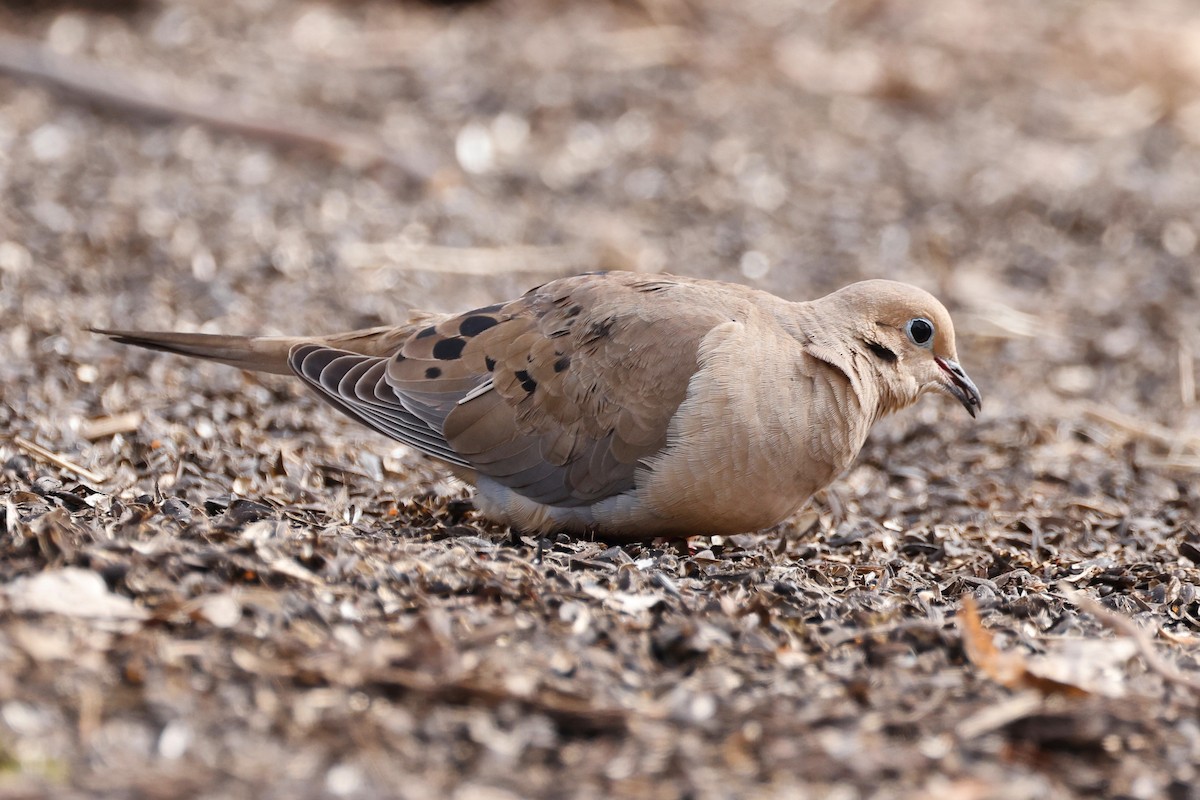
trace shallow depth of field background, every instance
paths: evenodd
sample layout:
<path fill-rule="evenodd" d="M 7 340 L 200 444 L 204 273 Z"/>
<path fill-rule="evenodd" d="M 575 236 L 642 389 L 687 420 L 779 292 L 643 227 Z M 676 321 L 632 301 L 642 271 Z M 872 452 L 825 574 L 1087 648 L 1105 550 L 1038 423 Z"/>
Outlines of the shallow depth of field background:
<path fill-rule="evenodd" d="M 1200 420 L 1195 379 L 1200 343 L 1200 11 L 1190 2 L 795 2 L 791 0 L 485 0 L 473 3 L 144 0 L 0 4 L 0 796 L 517 798 L 578 797 L 1199 797 Z M 985 395 L 980 420 L 935 397 L 879 425 L 855 467 L 807 511 L 771 532 L 666 547 L 520 538 L 475 519 L 437 466 L 341 418 L 290 382 L 118 347 L 86 332 L 88 325 L 302 335 L 403 321 L 409 309 L 458 310 L 507 298 L 553 277 L 607 267 L 735 280 L 803 300 L 870 276 L 912 281 L 936 293 L 955 315 L 962 361 Z"/>

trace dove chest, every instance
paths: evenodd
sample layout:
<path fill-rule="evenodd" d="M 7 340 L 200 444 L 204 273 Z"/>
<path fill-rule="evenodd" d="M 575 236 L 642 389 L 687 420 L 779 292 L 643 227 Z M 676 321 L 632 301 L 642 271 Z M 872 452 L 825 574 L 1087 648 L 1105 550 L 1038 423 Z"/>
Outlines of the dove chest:
<path fill-rule="evenodd" d="M 698 370 L 689 383 L 686 399 L 670 423 L 667 448 L 648 461 L 637 482 L 639 498 L 652 515 L 672 519 L 699 532 L 745 531 L 770 526 L 785 518 L 848 467 L 865 439 L 869 425 L 844 374 L 806 356 L 798 342 L 782 333 L 764 337 L 760 331 L 752 335 L 743 323 L 728 322 L 712 330 L 701 344 Z"/>

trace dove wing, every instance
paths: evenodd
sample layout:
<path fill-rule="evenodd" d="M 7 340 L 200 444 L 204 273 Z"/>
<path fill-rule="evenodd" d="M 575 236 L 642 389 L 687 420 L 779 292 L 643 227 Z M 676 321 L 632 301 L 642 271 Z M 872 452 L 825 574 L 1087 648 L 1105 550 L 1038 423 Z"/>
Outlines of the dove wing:
<path fill-rule="evenodd" d="M 288 355 L 291 368 L 326 400 L 356 420 L 432 456 L 475 471 L 541 504 L 565 506 L 584 505 L 632 489 L 639 462 L 666 446 L 669 421 L 684 399 L 696 367 L 699 342 L 709 330 L 731 317 L 709 290 L 687 279 L 612 273 L 560 279 L 535 289 L 516 300 L 390 332 L 399 349 L 389 357 L 356 353 L 323 344 L 297 344 Z"/>

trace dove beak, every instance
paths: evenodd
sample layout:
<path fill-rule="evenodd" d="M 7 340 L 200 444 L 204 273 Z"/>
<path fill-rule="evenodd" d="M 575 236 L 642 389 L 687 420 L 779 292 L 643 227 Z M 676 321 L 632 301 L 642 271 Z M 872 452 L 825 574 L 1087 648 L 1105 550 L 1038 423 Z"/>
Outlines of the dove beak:
<path fill-rule="evenodd" d="M 970 415 L 974 418 L 983 405 L 978 388 L 957 362 L 953 360 L 936 357 L 935 361 L 945 374 L 948 380 L 943 384 L 943 388 L 960 402 Z"/>

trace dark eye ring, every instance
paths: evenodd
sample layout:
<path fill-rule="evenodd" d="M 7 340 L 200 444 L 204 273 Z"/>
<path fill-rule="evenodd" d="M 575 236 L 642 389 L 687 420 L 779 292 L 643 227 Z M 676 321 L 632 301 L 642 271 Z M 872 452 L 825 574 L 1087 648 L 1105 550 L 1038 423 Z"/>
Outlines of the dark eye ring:
<path fill-rule="evenodd" d="M 918 346 L 925 348 L 931 347 L 934 335 L 934 327 L 932 322 L 923 318 L 914 318 L 907 323 L 906 328 L 906 332 L 910 340 Z"/>

